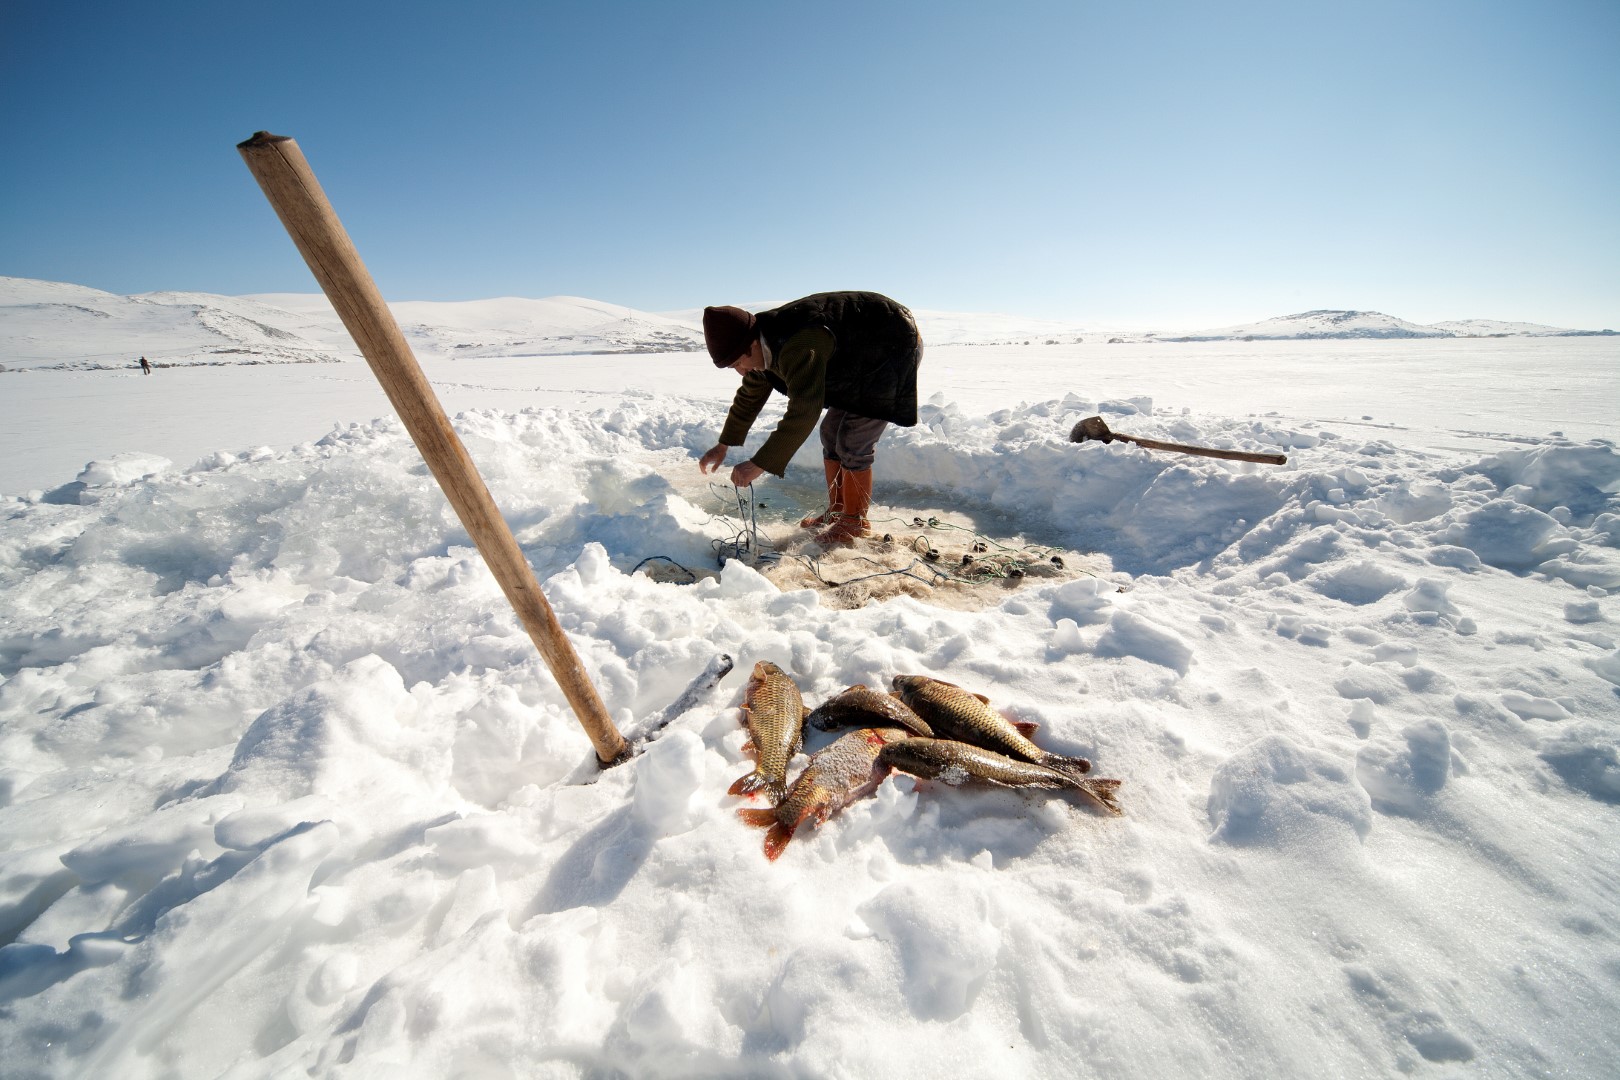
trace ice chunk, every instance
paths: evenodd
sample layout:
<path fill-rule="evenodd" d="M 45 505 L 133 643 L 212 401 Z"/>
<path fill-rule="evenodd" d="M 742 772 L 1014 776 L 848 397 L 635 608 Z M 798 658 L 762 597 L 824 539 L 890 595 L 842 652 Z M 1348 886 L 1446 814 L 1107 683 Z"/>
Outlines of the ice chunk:
<path fill-rule="evenodd" d="M 1620 685 L 1620 649 L 1599 657 L 1583 660 L 1587 667 L 1609 682 Z"/>
<path fill-rule="evenodd" d="M 1053 592 L 1050 616 L 1055 622 L 1066 618 L 1078 624 L 1088 624 L 1106 621 L 1107 610 L 1113 603 L 1117 589 L 1113 584 L 1101 578 L 1085 577 L 1061 585 Z"/>
<path fill-rule="evenodd" d="M 1100 656 L 1132 656 L 1170 668 L 1183 675 L 1187 673 L 1193 659 L 1191 646 L 1170 629 L 1132 612 L 1118 611 L 1112 617 L 1097 644 L 1095 651 Z"/>
<path fill-rule="evenodd" d="M 153 880 L 177 866 L 195 849 L 213 850 L 214 820 L 221 814 L 236 810 L 241 804 L 240 798 L 230 797 L 181 803 L 141 818 L 130 824 L 112 829 L 62 855 L 61 862 L 87 883 L 111 881 L 132 872 Z"/>
<path fill-rule="evenodd" d="M 1620 454 L 1613 446 L 1594 444 L 1584 445 L 1553 444 L 1526 450 L 1509 450 L 1483 459 L 1473 470 L 1484 474 L 1501 486 L 1523 488 L 1524 501 L 1545 510 L 1563 506 L 1585 517 L 1607 508 L 1608 501 L 1620 486 Z"/>
<path fill-rule="evenodd" d="M 1472 550 L 1486 564 L 1513 571 L 1527 571 L 1568 549 L 1553 542 L 1566 532 L 1553 518 L 1537 509 L 1509 499 L 1495 499 L 1465 515 L 1442 536 L 1443 540 Z"/>
<path fill-rule="evenodd" d="M 1541 719 L 1559 721 L 1569 719 L 1572 714 L 1556 701 L 1543 697 L 1539 697 L 1517 691 L 1509 691 L 1501 695 L 1502 705 L 1522 719 Z"/>
<path fill-rule="evenodd" d="M 1051 647 L 1056 652 L 1066 655 L 1084 650 L 1084 641 L 1078 626 L 1073 619 L 1064 618 L 1057 621 L 1052 637 Z"/>
<path fill-rule="evenodd" d="M 1620 738 L 1611 725 L 1588 722 L 1561 729 L 1558 734 L 1542 740 L 1538 747 L 1539 756 L 1551 766 L 1567 784 L 1601 801 L 1620 804 Z"/>
<path fill-rule="evenodd" d="M 1407 593 L 1403 600 L 1404 605 L 1413 612 L 1446 615 L 1456 615 L 1460 610 L 1448 599 L 1449 585 L 1436 579 L 1420 578 L 1412 590 Z"/>
<path fill-rule="evenodd" d="M 245 851 L 259 850 L 276 838 L 303 823 L 328 820 L 335 816 L 336 805 L 321 796 L 308 796 L 273 805 L 250 807 L 227 815 L 214 826 L 214 840 L 223 848 Z"/>
<path fill-rule="evenodd" d="M 1369 794 L 1373 806 L 1382 811 L 1413 815 L 1423 809 L 1425 800 L 1445 787 L 1452 770 L 1452 755 L 1448 728 L 1438 720 L 1428 719 L 1406 727 L 1401 733 L 1405 746 L 1374 745 L 1362 749 L 1358 755 L 1356 771 L 1357 779 Z"/>
<path fill-rule="evenodd" d="M 705 744 L 698 735 L 686 729 L 674 729 L 650 745 L 635 764 L 634 813 L 637 820 L 656 835 L 668 836 L 687 831 L 694 826 L 693 800 L 698 794 L 704 775 Z"/>
<path fill-rule="evenodd" d="M 721 571 L 719 595 L 728 598 L 738 598 L 752 595 L 771 596 L 780 592 L 774 584 L 740 559 L 728 559 Z"/>
<path fill-rule="evenodd" d="M 164 472 L 173 467 L 172 460 L 153 454 L 136 452 L 124 452 L 105 459 L 98 459 L 87 463 L 78 475 L 76 481 L 89 487 L 127 484 Z"/>
<path fill-rule="evenodd" d="M 1579 625 L 1604 621 L 1604 617 L 1597 599 L 1587 599 L 1566 602 L 1563 609 L 1565 620 Z"/>
<path fill-rule="evenodd" d="M 352 812 L 364 806 L 389 806 L 401 800 L 424 801 L 447 782 L 452 762 L 445 751 L 454 733 L 450 725 L 413 726 L 419 705 L 405 690 L 397 669 L 373 654 L 351 662 L 335 674 L 278 703 L 255 719 L 240 739 L 229 767 L 215 784 L 219 791 L 240 791 L 289 800 L 314 794 L 328 797 Z"/>
<path fill-rule="evenodd" d="M 1305 582 L 1324 595 L 1350 604 L 1361 605 L 1373 603 L 1395 590 L 1407 586 L 1407 580 L 1398 574 L 1365 560 L 1313 576 Z"/>
<path fill-rule="evenodd" d="M 1268 735 L 1236 752 L 1214 771 L 1206 809 L 1213 829 L 1212 840 L 1237 846 L 1271 847 L 1319 853 L 1335 844 L 1356 848 L 1371 828 L 1371 810 L 1367 794 L 1352 778 L 1349 769 L 1334 756 L 1299 745 L 1283 735 Z"/>
<path fill-rule="evenodd" d="M 1347 670 L 1334 684 L 1335 690 L 1343 697 L 1350 699 L 1365 699 L 1380 704 L 1386 704 L 1401 695 L 1406 688 L 1401 680 L 1385 668 L 1356 664 Z"/>

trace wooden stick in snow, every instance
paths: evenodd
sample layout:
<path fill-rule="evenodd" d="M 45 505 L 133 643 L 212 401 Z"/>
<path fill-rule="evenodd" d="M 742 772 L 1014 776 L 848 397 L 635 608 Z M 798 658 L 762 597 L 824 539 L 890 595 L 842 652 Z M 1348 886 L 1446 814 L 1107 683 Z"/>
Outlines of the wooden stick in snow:
<path fill-rule="evenodd" d="M 605 767 L 628 757 L 629 745 L 617 729 L 539 587 L 531 569 L 341 223 L 293 138 L 259 132 L 237 148 L 361 351 L 450 502 L 557 681 Z"/>

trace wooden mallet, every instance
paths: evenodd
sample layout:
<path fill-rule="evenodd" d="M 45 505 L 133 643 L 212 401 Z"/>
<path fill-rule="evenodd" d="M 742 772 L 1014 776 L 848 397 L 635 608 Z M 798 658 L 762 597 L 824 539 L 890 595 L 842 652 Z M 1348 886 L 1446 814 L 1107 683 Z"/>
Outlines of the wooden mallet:
<path fill-rule="evenodd" d="M 1093 416 L 1080 420 L 1070 432 L 1070 441 L 1076 443 L 1094 440 L 1106 443 L 1116 440 L 1131 443 L 1146 449 L 1166 451 L 1222 459 L 1281 465 L 1287 462 L 1286 455 L 1254 453 L 1185 445 L 1138 437 L 1111 431 L 1101 416 Z"/>

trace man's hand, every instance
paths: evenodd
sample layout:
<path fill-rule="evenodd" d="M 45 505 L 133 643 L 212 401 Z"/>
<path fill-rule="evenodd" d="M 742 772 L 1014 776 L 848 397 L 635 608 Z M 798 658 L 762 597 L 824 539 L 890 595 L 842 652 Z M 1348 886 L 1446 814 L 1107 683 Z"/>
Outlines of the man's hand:
<path fill-rule="evenodd" d="M 731 482 L 738 488 L 749 486 L 759 477 L 765 474 L 765 470 L 750 461 L 746 461 L 735 466 L 731 473 Z"/>
<path fill-rule="evenodd" d="M 717 444 L 702 455 L 699 461 L 700 472 L 707 474 L 715 471 L 724 463 L 729 447 L 723 444 Z"/>

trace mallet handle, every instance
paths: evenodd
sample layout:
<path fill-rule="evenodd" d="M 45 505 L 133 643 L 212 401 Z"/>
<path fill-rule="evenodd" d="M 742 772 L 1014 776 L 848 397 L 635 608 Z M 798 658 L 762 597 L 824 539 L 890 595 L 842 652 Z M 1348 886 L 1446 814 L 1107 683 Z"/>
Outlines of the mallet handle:
<path fill-rule="evenodd" d="M 1286 455 L 1244 452 L 1171 443 L 1112 432 L 1112 438 L 1129 442 L 1147 449 L 1167 451 L 1214 458 L 1280 465 L 1287 463 Z"/>
<path fill-rule="evenodd" d="M 628 750 L 537 583 L 534 574 L 336 214 L 293 138 L 261 132 L 237 146 L 244 160 L 370 366 L 438 482 L 557 681 L 604 766 L 619 761 Z"/>

